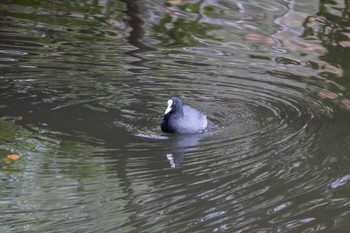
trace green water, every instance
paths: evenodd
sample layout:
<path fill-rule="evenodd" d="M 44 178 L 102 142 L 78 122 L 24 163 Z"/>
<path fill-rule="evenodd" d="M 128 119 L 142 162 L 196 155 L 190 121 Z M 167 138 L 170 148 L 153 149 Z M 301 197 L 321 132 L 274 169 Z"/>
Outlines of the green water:
<path fill-rule="evenodd" d="M 12 1 L 0 3 L 0 232 L 299 232 L 347 232 L 350 227 L 350 132 L 349 52 L 350 42 L 349 1 L 191 1 L 177 2 L 155 1 Z M 167 100 L 175 94 L 185 103 L 203 110 L 210 120 L 207 132 L 188 135 L 172 135 L 161 132 L 159 125 L 165 111 Z M 20 160 L 7 159 L 8 154 L 19 154 Z"/>

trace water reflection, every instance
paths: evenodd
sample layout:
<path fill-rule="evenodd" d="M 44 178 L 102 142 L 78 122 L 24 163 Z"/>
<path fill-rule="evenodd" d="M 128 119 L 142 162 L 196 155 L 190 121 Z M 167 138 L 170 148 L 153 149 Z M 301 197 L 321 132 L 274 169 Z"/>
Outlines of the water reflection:
<path fill-rule="evenodd" d="M 155 49 L 143 43 L 145 32 L 144 24 L 145 24 L 141 11 L 140 2 L 136 0 L 123 0 L 126 4 L 127 8 L 126 13 L 130 18 L 128 21 L 130 28 L 128 29 L 129 33 L 129 43 L 137 48 L 136 50 L 127 51 L 125 54 L 132 56 L 139 60 L 129 63 L 136 66 L 144 66 L 147 61 L 142 55 L 144 52 L 155 50 Z M 131 71 L 137 72 L 137 69 L 131 69 Z"/>
<path fill-rule="evenodd" d="M 174 232 L 180 229 L 184 232 L 272 232 L 285 231 L 306 232 L 319 231 L 336 232 L 348 230 L 349 214 L 349 115 L 350 103 L 348 75 L 349 71 L 347 1 L 328 2 L 292 1 L 254 1 L 250 2 L 216 1 L 77 1 L 59 1 L 49 3 L 45 1 L 25 2 L 11 1 L 1 5 L 0 37 L 0 188 L 2 219 L 0 232 L 48 232 L 52 231 L 117 232 Z M 167 99 L 174 94 L 207 114 L 211 124 L 206 133 L 189 135 L 168 135 L 161 132 L 159 126 Z M 15 161 L 6 161 L 8 153 L 19 153 L 22 159 Z"/>
<path fill-rule="evenodd" d="M 213 26 L 213 25 L 207 23 L 202 19 L 213 14 L 217 13 L 217 9 L 207 4 L 203 1 L 200 1 L 197 3 L 186 2 L 182 4 L 176 5 L 167 4 L 166 6 L 169 7 L 169 13 L 165 14 L 159 21 L 159 23 L 153 25 L 152 30 L 156 39 L 161 42 L 161 45 L 169 46 L 174 45 L 177 47 L 181 47 L 185 45 L 190 45 L 194 46 L 200 44 L 200 39 L 221 40 L 211 31 L 219 30 L 221 27 L 218 25 Z M 181 15 L 183 17 L 178 17 Z"/>
<path fill-rule="evenodd" d="M 169 138 L 170 142 L 169 151 L 166 155 L 171 167 L 176 168 L 177 168 L 181 167 L 185 159 L 186 154 L 187 154 L 192 151 L 198 151 L 199 149 L 200 143 L 203 138 L 207 136 L 207 133 L 198 133 L 194 134 L 177 135 Z"/>

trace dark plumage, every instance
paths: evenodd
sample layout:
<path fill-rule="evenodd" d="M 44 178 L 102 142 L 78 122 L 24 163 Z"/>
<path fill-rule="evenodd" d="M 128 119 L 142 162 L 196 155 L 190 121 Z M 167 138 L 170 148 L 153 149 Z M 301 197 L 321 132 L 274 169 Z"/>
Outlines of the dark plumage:
<path fill-rule="evenodd" d="M 176 97 L 172 97 L 168 102 L 168 106 L 165 112 L 164 118 L 161 123 L 161 128 L 164 132 L 184 134 L 189 133 L 194 133 L 202 131 L 207 128 L 207 117 L 200 111 L 191 107 L 186 105 L 182 105 L 182 101 Z"/>

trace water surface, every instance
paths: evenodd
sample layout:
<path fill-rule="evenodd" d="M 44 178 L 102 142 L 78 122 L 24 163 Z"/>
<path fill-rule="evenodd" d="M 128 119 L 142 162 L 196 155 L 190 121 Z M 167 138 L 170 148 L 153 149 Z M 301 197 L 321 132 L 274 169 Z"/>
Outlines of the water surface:
<path fill-rule="evenodd" d="M 1 232 L 347 232 L 350 226 L 350 177 L 349 162 L 350 141 L 349 42 L 348 1 L 325 2 L 309 1 L 141 1 L 58 1 L 6 1 L 0 5 L 0 136 L 0 188 Z M 203 110 L 209 118 L 209 129 L 203 133 L 187 135 L 173 135 L 162 133 L 159 126 L 168 98 L 177 95 L 186 103 Z M 14 153 L 20 155 L 21 160 L 11 161 L 5 157 Z"/>

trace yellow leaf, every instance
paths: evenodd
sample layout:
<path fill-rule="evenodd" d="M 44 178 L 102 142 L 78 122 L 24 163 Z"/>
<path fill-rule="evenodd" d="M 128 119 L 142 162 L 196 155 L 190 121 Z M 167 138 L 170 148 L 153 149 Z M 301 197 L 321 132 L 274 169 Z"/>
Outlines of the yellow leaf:
<path fill-rule="evenodd" d="M 19 160 L 20 158 L 20 156 L 15 154 L 11 154 L 7 155 L 7 158 L 13 160 Z"/>

